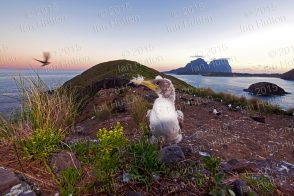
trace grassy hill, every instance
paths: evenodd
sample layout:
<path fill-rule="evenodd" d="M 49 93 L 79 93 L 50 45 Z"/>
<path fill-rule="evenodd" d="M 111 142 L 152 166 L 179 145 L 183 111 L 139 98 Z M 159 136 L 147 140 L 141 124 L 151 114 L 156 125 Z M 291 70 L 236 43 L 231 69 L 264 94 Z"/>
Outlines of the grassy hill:
<path fill-rule="evenodd" d="M 91 85 L 101 80 L 108 78 L 116 78 L 127 79 L 129 80 L 140 75 L 141 75 L 148 79 L 154 79 L 157 75 L 161 75 L 163 77 L 170 79 L 173 83 L 176 89 L 193 88 L 192 86 L 172 76 L 161 73 L 156 70 L 143 65 L 139 63 L 134 61 L 124 60 L 114 60 L 116 61 L 111 61 L 98 64 L 92 67 L 85 71 L 81 74 L 68 81 L 64 85 L 64 87 L 70 86 L 72 87 L 83 88 Z"/>

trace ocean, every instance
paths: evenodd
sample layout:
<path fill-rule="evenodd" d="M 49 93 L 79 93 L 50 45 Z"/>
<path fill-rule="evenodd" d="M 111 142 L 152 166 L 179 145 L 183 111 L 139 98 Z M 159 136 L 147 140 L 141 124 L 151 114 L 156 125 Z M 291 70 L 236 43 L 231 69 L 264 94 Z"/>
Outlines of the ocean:
<path fill-rule="evenodd" d="M 25 78 L 35 78 L 38 76 L 52 89 L 61 86 L 65 82 L 70 79 L 81 73 L 83 71 L 65 71 L 31 70 L 24 70 L 4 69 L 0 69 L 0 112 L 4 117 L 8 117 L 11 113 L 19 108 L 19 99 L 18 97 L 19 91 L 17 87 L 16 82 L 20 77 Z"/>
<path fill-rule="evenodd" d="M 286 95 L 281 97 L 275 97 L 265 98 L 259 97 L 257 98 L 262 99 L 278 105 L 284 109 L 294 108 L 294 81 L 288 81 L 276 78 L 252 77 L 205 77 L 197 75 L 172 75 L 196 87 L 201 87 L 210 88 L 217 92 L 225 92 L 233 94 L 239 96 L 244 96 L 248 98 L 255 97 L 242 90 L 248 88 L 250 84 L 257 82 L 271 82 L 276 84 L 283 88 L 291 94 Z M 4 69 L 0 69 L 0 113 L 7 118 L 10 114 L 12 112 L 19 108 L 18 90 L 15 79 L 19 78 L 19 76 L 26 78 L 36 78 L 37 74 L 51 89 L 61 86 L 63 83 L 81 73 L 83 71 L 57 71 L 39 70 L 35 71 L 31 70 L 22 70 Z"/>

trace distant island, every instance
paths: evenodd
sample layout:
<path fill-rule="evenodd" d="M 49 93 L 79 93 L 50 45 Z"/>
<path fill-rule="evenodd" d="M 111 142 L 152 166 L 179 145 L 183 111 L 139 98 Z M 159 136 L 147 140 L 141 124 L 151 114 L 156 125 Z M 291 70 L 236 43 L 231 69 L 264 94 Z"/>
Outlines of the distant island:
<path fill-rule="evenodd" d="M 217 59 L 213 60 L 209 63 L 207 63 L 204 59 L 200 58 L 194 60 L 189 63 L 184 67 L 183 67 L 166 72 L 167 73 L 169 73 L 181 75 L 196 75 L 206 73 L 232 73 L 232 69 L 227 59 Z"/>
<path fill-rule="evenodd" d="M 235 73 L 233 72 L 228 60 L 224 58 L 216 59 L 212 60 L 209 64 L 204 59 L 200 58 L 196 58 L 198 59 L 194 60 L 189 63 L 184 67 L 182 67 L 168 71 L 164 72 L 165 73 L 169 74 L 184 75 L 198 75 L 216 77 L 269 77 L 280 78 L 286 80 L 294 80 L 294 69 L 291 70 L 283 74 L 273 73 Z"/>

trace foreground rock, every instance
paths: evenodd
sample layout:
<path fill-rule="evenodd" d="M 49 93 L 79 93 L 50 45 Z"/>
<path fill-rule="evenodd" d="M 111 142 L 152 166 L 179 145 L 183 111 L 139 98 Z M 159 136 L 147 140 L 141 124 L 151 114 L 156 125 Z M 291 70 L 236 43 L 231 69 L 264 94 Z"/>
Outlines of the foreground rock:
<path fill-rule="evenodd" d="M 257 96 L 274 96 L 272 95 L 282 96 L 288 93 L 283 89 L 277 85 L 272 83 L 266 82 L 260 82 L 250 85 L 248 89 L 245 89 L 243 90 Z"/>
<path fill-rule="evenodd" d="M 20 180 L 20 179 L 15 173 L 5 169 L 6 168 L 0 168 L 0 195 L 14 195 L 31 196 L 35 196 L 36 194 L 32 191 L 30 186 L 25 182 Z"/>
<path fill-rule="evenodd" d="M 79 169 L 81 168 L 81 164 L 80 163 L 77 159 L 76 156 L 72 153 L 67 151 L 63 151 L 53 155 L 52 156 L 49 160 L 49 164 L 53 171 L 53 172 L 58 174 L 59 173 L 64 170 L 68 168 L 74 168 Z"/>
<path fill-rule="evenodd" d="M 184 153 L 180 147 L 178 146 L 168 146 L 166 147 L 165 147 L 160 150 L 159 157 L 160 162 L 165 163 L 171 163 L 179 161 L 185 159 L 185 157 Z"/>

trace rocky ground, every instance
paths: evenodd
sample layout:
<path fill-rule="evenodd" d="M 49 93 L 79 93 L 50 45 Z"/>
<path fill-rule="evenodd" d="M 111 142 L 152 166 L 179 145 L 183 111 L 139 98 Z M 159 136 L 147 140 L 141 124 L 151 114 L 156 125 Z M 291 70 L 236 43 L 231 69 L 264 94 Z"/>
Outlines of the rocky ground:
<path fill-rule="evenodd" d="M 235 106 L 229 106 L 223 103 L 206 98 L 202 98 L 187 94 L 177 92 L 176 107 L 184 113 L 184 126 L 182 132 L 184 136 L 182 141 L 179 145 L 183 151 L 185 156 L 181 161 L 190 160 L 199 160 L 200 156 L 211 155 L 222 158 L 222 169 L 226 174 L 225 182 L 228 184 L 235 183 L 236 179 L 239 179 L 239 174 L 243 172 L 262 173 L 270 177 L 278 188 L 274 195 L 293 195 L 294 189 L 294 117 L 290 116 L 267 114 L 262 114 L 252 111 L 245 111 Z M 128 104 L 132 104 L 132 101 L 125 99 L 114 89 L 107 89 L 94 96 L 84 109 L 84 111 L 79 117 L 77 125 L 73 128 L 74 132 L 66 138 L 66 143 L 73 143 L 82 139 L 96 139 L 96 131 L 102 127 L 111 128 L 116 122 L 120 122 L 124 128 L 126 136 L 131 140 L 139 137 L 140 133 L 139 129 L 134 121 L 132 116 L 127 110 Z M 23 167 L 26 171 L 19 171 L 19 167 L 15 158 L 11 147 L 2 143 L 0 149 L 1 160 L 0 165 L 11 171 L 19 173 L 25 173 L 27 176 L 27 182 L 34 187 L 39 187 L 44 195 L 56 193 L 57 189 L 53 182 L 48 176 L 48 174 L 39 162 L 29 162 L 23 161 Z M 114 103 L 111 108 L 112 111 L 117 111 L 104 120 L 99 120 L 94 115 L 94 106 L 98 106 L 105 101 Z M 142 87 L 135 87 L 137 88 L 124 89 L 124 97 L 135 94 L 143 97 L 150 101 L 150 105 L 156 97 L 151 91 Z M 189 190 L 186 186 L 178 186 L 179 182 L 174 181 L 164 183 L 177 188 L 171 189 L 163 188 L 161 193 L 180 194 L 178 193 L 188 194 Z M 19 184 L 19 181 L 13 179 L 10 184 Z M 87 173 L 85 179 L 91 178 L 91 174 Z M 161 194 L 153 189 L 153 193 Z M 141 192 L 134 188 L 134 191 Z M 87 172 L 87 167 L 83 169 Z"/>

